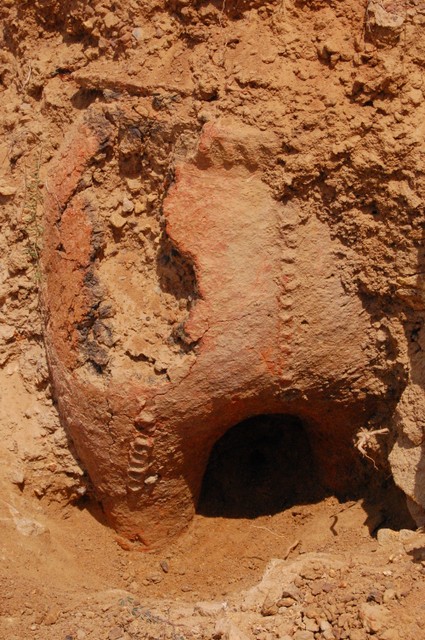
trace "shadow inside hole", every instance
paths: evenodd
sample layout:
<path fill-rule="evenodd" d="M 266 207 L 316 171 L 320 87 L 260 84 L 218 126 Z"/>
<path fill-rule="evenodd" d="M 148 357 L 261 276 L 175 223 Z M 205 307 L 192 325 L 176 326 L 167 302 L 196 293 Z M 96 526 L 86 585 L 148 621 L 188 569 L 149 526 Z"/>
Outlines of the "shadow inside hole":
<path fill-rule="evenodd" d="M 197 513 L 210 517 L 253 518 L 264 515 L 273 515 L 295 505 L 315 503 L 323 499 L 329 494 L 320 483 L 305 424 L 296 416 L 283 415 L 261 415 L 246 420 L 231 428 L 213 447 L 204 477 Z"/>
<path fill-rule="evenodd" d="M 97 100 L 103 98 L 103 94 L 101 90 L 80 88 L 71 98 L 71 102 L 74 108 L 80 110 L 84 110 L 86 109 Z"/>
<path fill-rule="evenodd" d="M 161 237 L 158 251 L 156 268 L 160 287 L 163 292 L 171 294 L 177 300 L 185 300 L 190 304 L 197 297 L 196 278 L 193 267 L 189 260 L 182 255 L 176 248 L 168 236 L 164 233 Z"/>

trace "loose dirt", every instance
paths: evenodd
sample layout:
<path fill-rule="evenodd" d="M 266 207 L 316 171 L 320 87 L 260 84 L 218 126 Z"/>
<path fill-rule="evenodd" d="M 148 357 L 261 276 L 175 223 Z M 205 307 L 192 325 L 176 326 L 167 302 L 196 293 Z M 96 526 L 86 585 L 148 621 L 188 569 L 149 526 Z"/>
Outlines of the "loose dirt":
<path fill-rule="evenodd" d="M 392 495 L 392 503 L 366 504 L 353 500 L 342 503 L 330 496 L 315 504 L 298 505 L 276 515 L 247 519 L 212 518 L 198 515 L 189 529 L 177 542 L 161 552 L 149 553 L 128 552 L 122 548 L 123 541 L 102 524 L 100 513 L 86 504 L 79 507 L 43 508 L 17 495 L 12 496 L 14 507 L 2 501 L 1 581 L 2 593 L 0 632 L 4 638 L 179 638 L 199 638 L 222 637 L 219 625 L 230 620 L 246 637 L 281 638 L 301 630 L 306 620 L 314 631 L 315 619 L 328 621 L 335 634 L 316 637 L 345 638 L 366 638 L 363 608 L 371 602 L 381 617 L 377 638 L 418 638 L 425 618 L 424 597 L 424 535 L 405 528 L 399 535 L 393 530 L 410 523 L 406 513 L 395 520 L 391 514 L 403 512 L 398 496 L 387 486 L 385 495 Z M 270 588 L 246 602 L 248 592 L 260 582 L 267 565 L 274 558 L 284 558 L 289 569 L 304 559 L 314 574 L 296 570 L 296 597 L 284 596 L 284 574 L 272 584 L 283 592 L 275 597 L 284 604 L 263 605 Z M 380 528 L 379 542 L 371 535 Z"/>

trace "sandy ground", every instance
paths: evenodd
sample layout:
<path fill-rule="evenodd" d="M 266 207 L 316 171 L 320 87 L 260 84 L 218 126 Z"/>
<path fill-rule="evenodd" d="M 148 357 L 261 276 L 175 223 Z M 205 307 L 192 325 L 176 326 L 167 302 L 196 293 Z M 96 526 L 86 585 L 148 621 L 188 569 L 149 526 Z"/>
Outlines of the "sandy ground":
<path fill-rule="evenodd" d="M 365 505 L 363 500 L 340 502 L 335 497 L 327 497 L 317 503 L 296 506 L 276 515 L 249 519 L 210 518 L 198 514 L 189 529 L 175 544 L 164 550 L 148 553 L 131 552 L 122 548 L 123 541 L 102 523 L 100 511 L 86 502 L 85 506 L 54 507 L 25 498 L 16 491 L 1 501 L 1 602 L 0 637 L 49 639 L 158 638 L 166 637 L 199 638 L 220 637 L 220 619 L 231 614 L 242 637 L 281 638 L 283 623 L 289 634 L 298 629 L 294 607 L 278 610 L 272 615 L 255 612 L 259 607 L 243 607 L 246 592 L 260 582 L 270 559 L 284 559 L 289 568 L 294 561 L 324 554 L 326 571 L 336 561 L 341 563 L 342 571 L 329 604 L 329 592 L 315 591 L 313 598 L 306 587 L 301 586 L 302 611 L 312 603 L 319 612 L 326 611 L 331 624 L 338 632 L 339 605 L 347 601 L 347 592 L 353 598 L 348 627 L 352 635 L 329 636 L 337 638 L 367 638 L 361 607 L 369 601 L 384 609 L 385 624 L 379 629 L 378 638 L 419 638 L 425 617 L 425 566 L 424 535 L 404 528 L 405 542 L 401 543 L 394 530 L 410 524 L 408 516 L 391 517 L 397 507 L 400 515 L 399 495 L 387 486 L 386 500 Z"/>

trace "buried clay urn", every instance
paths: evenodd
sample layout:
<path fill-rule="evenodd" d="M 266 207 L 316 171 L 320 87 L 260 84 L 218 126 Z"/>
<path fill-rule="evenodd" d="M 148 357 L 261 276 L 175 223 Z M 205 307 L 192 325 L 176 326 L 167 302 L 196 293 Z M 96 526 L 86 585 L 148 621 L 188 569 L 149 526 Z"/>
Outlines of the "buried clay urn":
<path fill-rule="evenodd" d="M 185 529 L 195 513 L 207 464 L 214 445 L 233 426 L 258 414 L 294 415 L 305 427 L 322 482 L 334 492 L 345 491 L 361 479 L 360 464 L 352 443 L 353 435 L 369 419 L 383 393 L 368 365 L 375 345 L 370 317 L 358 297 L 345 289 L 341 281 L 340 245 L 330 236 L 329 228 L 314 215 L 275 199 L 265 176 L 268 160 L 279 152 L 275 136 L 233 121 L 208 122 L 197 135 L 196 145 L 176 159 L 172 180 L 157 195 L 158 211 L 150 204 L 156 199 L 142 189 L 133 197 L 122 226 L 115 224 L 107 189 L 120 188 L 119 177 L 109 184 L 106 170 L 117 143 L 117 126 L 104 107 L 91 106 L 69 132 L 51 167 L 46 194 L 43 259 L 43 298 L 47 353 L 58 410 L 110 525 L 127 538 L 149 548 L 161 545 Z M 160 274 L 165 262 L 168 275 L 175 269 L 175 286 Z M 137 232 L 156 222 L 158 234 Z"/>

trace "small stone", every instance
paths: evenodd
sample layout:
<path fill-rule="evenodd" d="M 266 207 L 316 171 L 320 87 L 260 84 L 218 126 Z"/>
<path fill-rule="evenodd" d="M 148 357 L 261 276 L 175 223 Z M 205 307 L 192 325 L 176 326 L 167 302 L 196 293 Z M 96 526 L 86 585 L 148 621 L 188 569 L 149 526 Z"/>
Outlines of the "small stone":
<path fill-rule="evenodd" d="M 382 606 L 374 604 L 364 603 L 360 606 L 359 615 L 360 619 L 367 632 L 376 633 L 382 630 L 386 623 L 389 613 L 387 609 Z"/>
<path fill-rule="evenodd" d="M 318 594 L 322 592 L 322 584 L 320 583 L 316 583 L 311 586 L 311 592 L 313 596 L 317 596 Z"/>
<path fill-rule="evenodd" d="M 126 225 L 127 221 L 124 217 L 119 214 L 120 213 L 114 212 L 116 213 L 113 213 L 110 219 L 110 223 L 112 227 L 119 230 L 123 228 Z"/>
<path fill-rule="evenodd" d="M 198 121 L 202 123 L 205 123 L 211 120 L 212 118 L 212 116 L 210 112 L 206 110 L 201 110 L 203 111 L 198 112 L 197 118 L 198 116 Z"/>
<path fill-rule="evenodd" d="M 0 327 L 0 341 L 3 342 L 8 342 L 12 340 L 14 338 L 15 334 L 15 329 L 13 326 L 9 325 L 4 325 Z"/>
<path fill-rule="evenodd" d="M 118 25 L 119 21 L 119 20 L 117 16 L 112 12 L 108 12 L 105 16 L 104 19 L 104 23 L 107 29 L 112 29 Z"/>
<path fill-rule="evenodd" d="M 155 417 L 153 413 L 149 411 L 145 410 L 142 410 L 138 415 L 137 419 L 139 423 L 141 423 L 144 425 L 149 425 L 155 422 Z"/>
<path fill-rule="evenodd" d="M 268 593 L 263 603 L 261 610 L 261 614 L 264 616 L 272 616 L 277 614 L 279 608 L 275 598 L 273 597 L 269 594 Z"/>
<path fill-rule="evenodd" d="M 148 485 L 153 485 L 158 481 L 159 477 L 156 473 L 155 475 L 148 476 L 144 481 L 144 484 L 150 486 Z"/>
<path fill-rule="evenodd" d="M 169 571 L 169 565 L 167 561 L 165 560 L 164 560 L 160 562 L 161 569 L 165 572 L 163 573 L 168 573 Z"/>
<path fill-rule="evenodd" d="M 415 541 L 418 536 L 418 532 L 414 530 L 406 529 L 401 529 L 398 534 L 400 542 L 407 543 L 411 541 Z"/>
<path fill-rule="evenodd" d="M 304 612 L 304 617 L 308 618 L 309 619 L 316 620 L 319 616 L 319 612 L 315 607 L 311 606 L 312 607 L 308 607 Z"/>
<path fill-rule="evenodd" d="M 226 603 L 218 602 L 197 602 L 194 608 L 195 612 L 204 617 L 216 617 L 226 609 L 227 605 Z"/>
<path fill-rule="evenodd" d="M 134 212 L 138 215 L 146 211 L 146 202 L 142 200 L 139 200 L 135 203 Z"/>
<path fill-rule="evenodd" d="M 25 536 L 31 537 L 35 537 L 44 534 L 47 530 L 42 524 L 35 520 L 30 518 L 20 517 L 14 516 L 14 521 L 17 531 L 21 534 Z"/>
<path fill-rule="evenodd" d="M 131 200 L 126 197 L 123 198 L 122 208 L 122 212 L 127 215 L 133 212 L 134 208 L 134 204 Z"/>
<path fill-rule="evenodd" d="M 136 193 L 140 190 L 141 186 L 140 180 L 136 179 L 132 179 L 128 178 L 126 181 L 126 183 L 129 189 L 132 193 Z"/>
<path fill-rule="evenodd" d="M 325 619 L 320 619 L 318 622 L 320 631 L 324 632 L 332 629 L 332 627 L 330 623 Z"/>
<path fill-rule="evenodd" d="M 109 632 L 108 636 L 108 640 L 118 640 L 123 637 L 123 632 L 121 628 L 117 626 L 114 626 Z"/>
<path fill-rule="evenodd" d="M 16 194 L 17 189 L 13 186 L 7 184 L 3 182 L 0 182 L 0 196 L 6 197 L 10 197 Z"/>
<path fill-rule="evenodd" d="M 279 607 L 283 607 L 288 608 L 294 605 L 296 601 L 291 597 L 285 597 L 280 600 L 278 604 L 279 604 Z"/>
<path fill-rule="evenodd" d="M 307 618 L 304 622 L 307 631 L 309 631 L 315 633 L 319 631 L 319 627 L 315 621 L 311 619 Z"/>
<path fill-rule="evenodd" d="M 86 632 L 84 630 L 80 629 L 76 631 L 76 640 L 85 640 L 85 639 L 87 636 Z"/>
<path fill-rule="evenodd" d="M 377 541 L 380 546 L 384 546 L 398 541 L 398 533 L 390 529 L 384 528 L 378 530 L 377 535 Z"/>
<path fill-rule="evenodd" d="M 300 573 L 300 576 L 306 580 L 316 580 L 318 577 L 316 570 L 312 567 L 307 566 L 309 567 L 305 567 Z"/>
<path fill-rule="evenodd" d="M 12 469 L 9 475 L 10 479 L 12 483 L 19 486 L 24 484 L 25 482 L 25 476 L 24 471 L 20 468 L 15 468 L 13 469 Z"/>
<path fill-rule="evenodd" d="M 138 42 L 144 40 L 143 30 L 141 27 L 137 27 L 132 30 L 132 35 L 134 39 Z"/>
<path fill-rule="evenodd" d="M 262 58 L 262 62 L 265 64 L 273 64 L 275 61 L 277 56 L 275 55 L 277 54 L 272 54 L 268 55 L 264 55 Z"/>
<path fill-rule="evenodd" d="M 384 592 L 383 597 L 383 602 L 386 603 L 387 603 L 396 598 L 396 591 L 392 589 L 388 589 Z"/>
<path fill-rule="evenodd" d="M 414 106 L 418 106 L 422 104 L 424 100 L 423 92 L 419 89 L 414 89 L 410 91 L 408 95 L 409 95 L 410 100 Z"/>
<path fill-rule="evenodd" d="M 44 618 L 44 621 L 43 621 L 45 625 L 50 626 L 56 623 L 59 617 L 60 613 L 59 609 L 52 609 L 50 610 L 49 610 Z"/>

